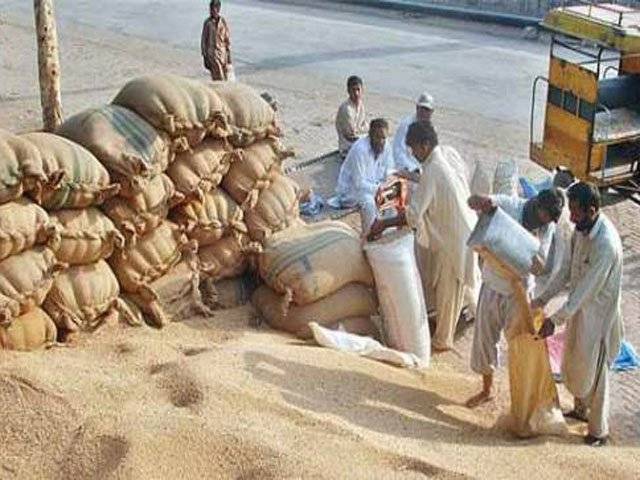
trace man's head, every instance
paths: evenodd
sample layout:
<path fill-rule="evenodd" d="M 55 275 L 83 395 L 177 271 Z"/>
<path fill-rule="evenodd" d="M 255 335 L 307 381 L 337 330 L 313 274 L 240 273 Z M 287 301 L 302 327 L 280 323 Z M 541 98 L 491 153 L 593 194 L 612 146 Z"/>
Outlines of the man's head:
<path fill-rule="evenodd" d="M 418 97 L 416 104 L 416 121 L 430 121 L 433 113 L 434 107 L 434 101 L 432 96 L 425 92 Z"/>
<path fill-rule="evenodd" d="M 215 19 L 219 18 L 220 14 L 221 6 L 221 0 L 211 0 L 210 5 L 210 13 L 211 17 Z"/>
<path fill-rule="evenodd" d="M 421 163 L 425 162 L 429 157 L 438 144 L 438 137 L 434 128 L 430 122 L 426 122 L 416 121 L 409 126 L 406 137 L 406 143 L 415 158 Z"/>
<path fill-rule="evenodd" d="M 369 137 L 371 146 L 376 156 L 380 154 L 384 149 L 386 141 L 389 135 L 389 127 L 388 123 L 385 119 L 381 118 L 377 118 L 370 122 L 369 133 Z"/>
<path fill-rule="evenodd" d="M 597 219 L 600 210 L 601 202 L 599 191 L 594 185 L 583 182 L 580 182 L 570 187 L 568 191 L 570 218 L 575 225 L 577 230 L 583 232 L 589 232 Z"/>
<path fill-rule="evenodd" d="M 565 197 L 561 190 L 557 188 L 552 188 L 550 189 L 542 190 L 535 199 L 536 212 L 538 219 L 543 226 L 551 222 L 557 222 L 560 218 L 563 209 L 565 205 Z"/>
<path fill-rule="evenodd" d="M 347 89 L 351 102 L 355 104 L 359 104 L 362 100 L 363 94 L 363 80 L 357 76 L 353 75 L 348 78 L 347 83 Z"/>

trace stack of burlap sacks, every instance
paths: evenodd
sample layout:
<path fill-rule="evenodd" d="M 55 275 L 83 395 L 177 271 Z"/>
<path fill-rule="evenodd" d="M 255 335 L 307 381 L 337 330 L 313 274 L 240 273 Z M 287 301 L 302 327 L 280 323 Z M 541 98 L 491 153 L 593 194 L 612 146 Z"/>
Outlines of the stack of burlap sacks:
<path fill-rule="evenodd" d="M 2 200 L 9 201 L 1 206 L 0 221 L 3 241 L 2 250 L 3 260 L 0 267 L 3 322 L 7 327 L 2 332 L 4 348 L 30 350 L 65 337 L 70 332 L 92 329 L 106 319 L 121 316 L 130 323 L 139 322 L 119 297 L 120 292 L 118 282 L 105 260 L 124 241 L 110 220 L 96 208 L 117 191 L 118 186 L 111 183 L 108 173 L 89 151 L 57 135 L 36 132 L 18 136 L 2 132 L 0 136 L 3 186 Z"/>
<path fill-rule="evenodd" d="M 0 275 L 11 280 L 0 286 L 0 315 L 4 326 L 24 324 L 23 314 L 51 317 L 63 339 L 70 332 L 92 329 L 118 314 L 128 323 L 138 325 L 144 317 L 151 325 L 162 326 L 183 316 L 185 307 L 209 313 L 211 307 L 225 304 L 216 300 L 228 281 L 232 289 L 247 269 L 257 270 L 266 284 L 254 294 L 254 304 L 261 315 L 274 327 L 307 337 L 306 323 L 313 321 L 335 327 L 340 320 L 348 330 L 371 333 L 369 318 L 377 309 L 371 272 L 364 257 L 358 235 L 344 224 L 330 221 L 308 226 L 299 219 L 299 187 L 283 173 L 282 161 L 293 153 L 282 146 L 273 108 L 252 89 L 242 84 L 221 82 L 207 84 L 171 75 L 141 77 L 126 84 L 110 105 L 86 110 L 68 119 L 55 134 L 33 133 L 18 136 L 2 133 L 3 190 L 0 197 L 7 212 L 0 227 Z M 51 323 L 41 319 L 50 342 L 56 335 Z M 205 303 L 200 294 L 204 283 L 209 294 Z M 34 202 L 21 198 L 25 191 Z"/>

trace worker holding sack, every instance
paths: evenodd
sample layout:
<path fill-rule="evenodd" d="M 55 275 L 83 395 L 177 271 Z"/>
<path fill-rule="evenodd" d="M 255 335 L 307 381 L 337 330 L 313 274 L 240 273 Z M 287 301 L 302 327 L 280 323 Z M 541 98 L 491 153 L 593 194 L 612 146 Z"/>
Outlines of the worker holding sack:
<path fill-rule="evenodd" d="M 502 333 L 517 314 L 519 307 L 511 279 L 489 262 L 485 262 L 482 271 L 482 286 L 478 304 L 471 356 L 471 369 L 483 377 L 482 391 L 467 400 L 467 406 L 472 408 L 489 401 L 493 398 L 493 374 L 498 362 L 498 344 Z M 469 198 L 469 207 L 479 213 L 488 214 L 499 208 L 539 239 L 539 249 L 532 262 L 533 266 L 530 272 L 521 279 L 526 294 L 530 295 L 534 287 L 534 279 L 532 273 L 543 273 L 548 252 L 553 239 L 554 224 L 561 215 L 564 204 L 564 195 L 557 189 L 543 190 L 538 196 L 530 200 L 505 195 L 483 196 L 476 195 Z"/>
<path fill-rule="evenodd" d="M 387 228 L 407 223 L 416 231 L 417 242 L 427 253 L 427 258 L 418 259 L 420 273 L 425 280 L 431 284 L 437 310 L 436 329 L 431 350 L 438 352 L 452 349 L 455 328 L 466 298 L 466 291 L 475 289 L 475 284 L 479 279 L 476 256 L 466 245 L 466 241 L 477 219 L 476 215 L 466 207 L 465 200 L 469 195 L 469 186 L 465 175 L 455 168 L 459 161 L 459 156 L 453 148 L 439 145 L 437 133 L 430 122 L 414 122 L 408 128 L 406 142 L 413 155 L 422 166 L 420 180 L 405 212 L 391 219 L 377 219 L 372 226 L 370 237 L 375 237 Z"/>
<path fill-rule="evenodd" d="M 609 434 L 609 368 L 619 351 L 623 335 L 623 326 L 621 310 L 621 296 L 623 261 L 622 244 L 618 233 L 612 223 L 600 210 L 600 197 L 596 186 L 584 183 L 572 185 L 568 192 L 571 221 L 576 225 L 572 243 L 570 268 L 554 279 L 532 303 L 533 308 L 542 308 L 569 283 L 569 294 L 565 304 L 554 314 L 545 320 L 539 333 L 543 338 L 552 335 L 556 327 L 566 324 L 565 348 L 562 368 L 565 384 L 575 398 L 575 409 L 567 415 L 588 422 L 588 432 L 584 442 L 595 447 L 606 444 Z"/>

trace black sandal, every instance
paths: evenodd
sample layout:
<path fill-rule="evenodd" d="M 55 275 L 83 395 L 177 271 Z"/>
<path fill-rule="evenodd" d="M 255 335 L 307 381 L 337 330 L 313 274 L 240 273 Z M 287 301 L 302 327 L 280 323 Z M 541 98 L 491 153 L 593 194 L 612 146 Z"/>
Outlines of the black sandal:
<path fill-rule="evenodd" d="M 581 422 L 587 423 L 588 419 L 581 413 L 574 409 L 568 412 L 563 412 L 563 416 L 566 418 L 570 418 Z"/>
<path fill-rule="evenodd" d="M 608 438 L 607 436 L 603 437 L 596 437 L 592 435 L 589 434 L 584 437 L 584 443 L 587 445 L 594 447 L 600 447 L 605 446 L 608 442 Z"/>

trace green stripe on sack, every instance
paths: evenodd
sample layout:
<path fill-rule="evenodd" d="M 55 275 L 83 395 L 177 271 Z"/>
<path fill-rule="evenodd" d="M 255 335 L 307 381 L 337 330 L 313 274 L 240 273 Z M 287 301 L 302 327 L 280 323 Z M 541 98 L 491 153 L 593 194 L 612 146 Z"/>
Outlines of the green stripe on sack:
<path fill-rule="evenodd" d="M 267 280 L 271 282 L 285 270 L 293 264 L 299 261 L 303 258 L 309 255 L 317 252 L 336 242 L 348 237 L 344 232 L 329 231 L 317 236 L 312 236 L 308 241 L 303 240 L 298 244 L 297 248 L 293 248 L 289 250 L 284 254 L 276 257 L 270 270 L 267 276 Z"/>
<path fill-rule="evenodd" d="M 157 137 L 157 132 L 147 125 L 140 122 L 138 117 L 132 112 L 122 109 L 114 109 L 114 115 L 118 116 L 122 122 L 126 124 L 134 137 L 141 145 L 139 151 L 145 156 L 144 160 L 151 160 L 153 157 L 153 146 Z M 126 138 L 130 141 L 129 137 Z"/>
<path fill-rule="evenodd" d="M 105 109 L 100 110 L 100 114 L 106 119 L 119 134 L 123 136 L 126 140 L 133 148 L 137 152 L 142 156 L 142 160 L 148 163 L 151 155 L 152 145 L 149 138 L 139 128 L 134 118 L 130 118 L 122 112 L 114 108 Z"/>

